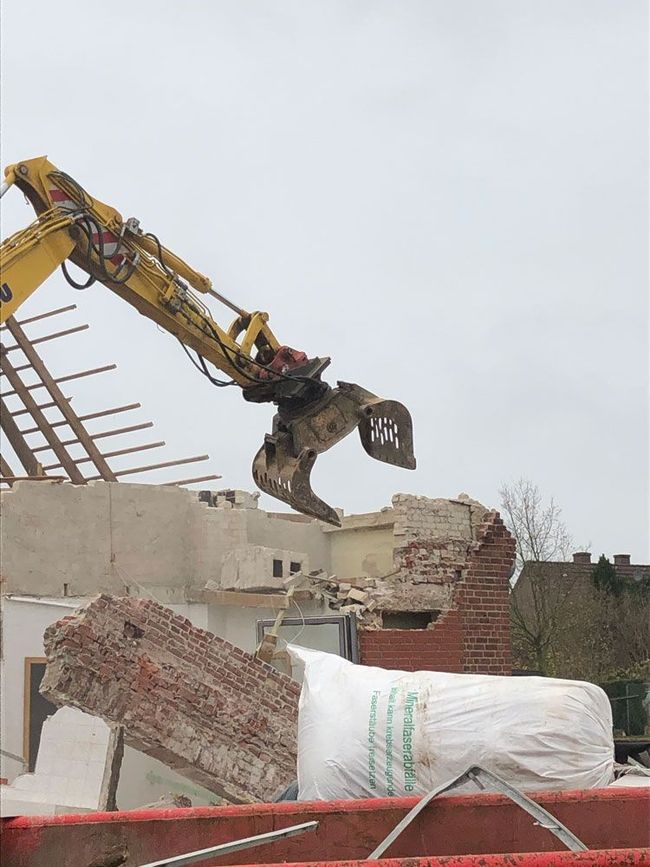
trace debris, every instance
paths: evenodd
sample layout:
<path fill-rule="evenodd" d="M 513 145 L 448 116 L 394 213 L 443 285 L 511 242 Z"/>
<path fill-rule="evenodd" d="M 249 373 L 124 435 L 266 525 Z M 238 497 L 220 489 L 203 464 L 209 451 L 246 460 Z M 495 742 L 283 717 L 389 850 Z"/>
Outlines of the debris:
<path fill-rule="evenodd" d="M 266 633 L 255 652 L 255 656 L 260 660 L 267 663 L 271 663 L 277 647 L 277 635 L 270 633 Z"/>
<path fill-rule="evenodd" d="M 283 581 L 284 586 L 288 589 L 299 586 L 304 583 L 305 577 L 301 571 L 297 572 L 292 574 L 287 577 Z"/>
<path fill-rule="evenodd" d="M 351 588 L 347 593 L 347 598 L 354 601 L 364 604 L 368 599 L 368 593 L 362 591 L 355 588 Z"/>
<path fill-rule="evenodd" d="M 290 676 L 291 672 L 290 661 L 284 650 L 281 654 L 277 652 L 277 640 L 279 631 L 285 615 L 285 610 L 279 610 L 270 632 L 266 633 L 256 651 L 255 656 L 262 661 L 270 664 L 273 659 L 281 655 L 285 658 L 284 662 L 289 664 L 286 673 Z M 295 586 L 291 586 L 287 592 L 285 599 L 288 606 L 295 591 Z M 277 667 L 282 668 L 279 664 Z"/>
<path fill-rule="evenodd" d="M 324 570 L 320 569 L 305 573 L 301 572 L 284 579 L 284 585 L 296 592 L 301 591 L 307 591 L 314 599 L 326 601 L 330 608 L 344 614 L 353 614 L 360 619 L 366 610 L 371 610 L 377 605 L 377 601 L 372 599 L 372 591 L 376 586 L 376 580 L 369 578 L 350 579 L 340 582 L 336 575 L 329 575 Z"/>
<path fill-rule="evenodd" d="M 150 810 L 168 808 L 188 808 L 193 807 L 191 799 L 187 796 L 180 793 L 174 793 L 168 792 L 155 801 L 137 808 L 139 810 Z"/>
<path fill-rule="evenodd" d="M 151 600 L 101 595 L 78 611 L 46 629 L 44 641 L 48 663 L 40 692 L 56 704 L 68 704 L 124 727 L 125 743 L 162 761 L 182 775 L 233 803 L 269 800 L 279 787 L 295 778 L 297 717 L 300 686 L 287 676 L 213 634 L 193 626 L 186 618 Z"/>

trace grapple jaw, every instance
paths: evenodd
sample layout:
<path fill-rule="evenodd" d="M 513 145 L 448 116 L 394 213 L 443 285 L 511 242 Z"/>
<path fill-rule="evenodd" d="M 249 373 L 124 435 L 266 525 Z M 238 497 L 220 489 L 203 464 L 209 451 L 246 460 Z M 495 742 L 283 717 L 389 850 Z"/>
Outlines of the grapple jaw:
<path fill-rule="evenodd" d="M 416 465 L 413 449 L 413 437 L 411 416 L 407 409 L 397 401 L 385 400 L 354 384 L 339 382 L 336 389 L 329 388 L 320 399 L 300 409 L 280 408 L 274 419 L 273 432 L 265 436 L 264 444 L 254 459 L 253 474 L 257 486 L 266 493 L 283 501 L 298 511 L 337 526 L 342 523 L 336 511 L 313 493 L 310 482 L 311 471 L 318 455 L 326 451 L 358 427 L 363 447 L 370 456 L 378 460 L 413 470 Z"/>

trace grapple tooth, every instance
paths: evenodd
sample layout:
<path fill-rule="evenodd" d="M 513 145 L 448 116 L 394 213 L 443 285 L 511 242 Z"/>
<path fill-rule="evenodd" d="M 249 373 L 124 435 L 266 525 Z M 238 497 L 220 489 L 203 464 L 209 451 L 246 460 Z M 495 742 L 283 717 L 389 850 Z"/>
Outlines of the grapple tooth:
<path fill-rule="evenodd" d="M 266 435 L 264 444 L 255 457 L 253 464 L 253 474 L 255 482 L 262 491 L 286 503 L 296 510 L 339 527 L 341 522 L 337 512 L 313 493 L 310 482 L 310 475 L 318 453 L 312 449 L 304 449 L 295 457 L 288 452 L 287 447 L 291 448 L 291 439 L 286 434 Z"/>

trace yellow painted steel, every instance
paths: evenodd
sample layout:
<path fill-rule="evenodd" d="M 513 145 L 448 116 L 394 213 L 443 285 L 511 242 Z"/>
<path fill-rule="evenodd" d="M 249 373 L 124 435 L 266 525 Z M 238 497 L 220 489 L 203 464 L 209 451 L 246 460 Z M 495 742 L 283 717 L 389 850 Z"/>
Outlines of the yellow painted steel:
<path fill-rule="evenodd" d="M 3 242 L 0 248 L 0 271 L 2 275 L 2 321 L 12 314 L 55 269 L 68 258 L 143 314 L 160 325 L 221 370 L 243 388 L 259 384 L 260 367 L 254 362 L 253 351 L 266 346 L 276 351 L 280 344 L 268 325 L 268 313 L 242 311 L 228 329 L 222 329 L 203 302 L 192 291 L 211 293 L 212 281 L 163 246 L 153 236 L 144 234 L 136 221 L 125 221 L 117 210 L 92 197 L 71 178 L 42 157 L 10 165 L 5 171 L 6 182 L 15 184 L 27 197 L 38 215 L 36 222 Z"/>
<path fill-rule="evenodd" d="M 3 243 L 0 258 L 0 277 L 2 288 L 0 295 L 0 322 L 4 323 L 33 292 L 61 265 L 74 249 L 76 243 L 70 235 L 69 230 L 72 220 L 52 210 L 39 220 L 9 238 Z"/>

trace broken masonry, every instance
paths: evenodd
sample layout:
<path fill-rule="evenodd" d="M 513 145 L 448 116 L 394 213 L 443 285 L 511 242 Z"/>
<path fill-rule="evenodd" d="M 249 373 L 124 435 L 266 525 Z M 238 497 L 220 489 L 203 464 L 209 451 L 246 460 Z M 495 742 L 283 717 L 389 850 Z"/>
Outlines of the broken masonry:
<path fill-rule="evenodd" d="M 179 773 L 229 801 L 239 803 L 271 800 L 275 793 L 295 779 L 299 685 L 269 665 L 207 631 L 194 627 L 189 620 L 150 600 L 100 595 L 83 609 L 48 627 L 44 637 L 48 665 L 40 691 L 56 705 L 70 705 L 124 727 L 125 743 L 167 764 Z"/>

